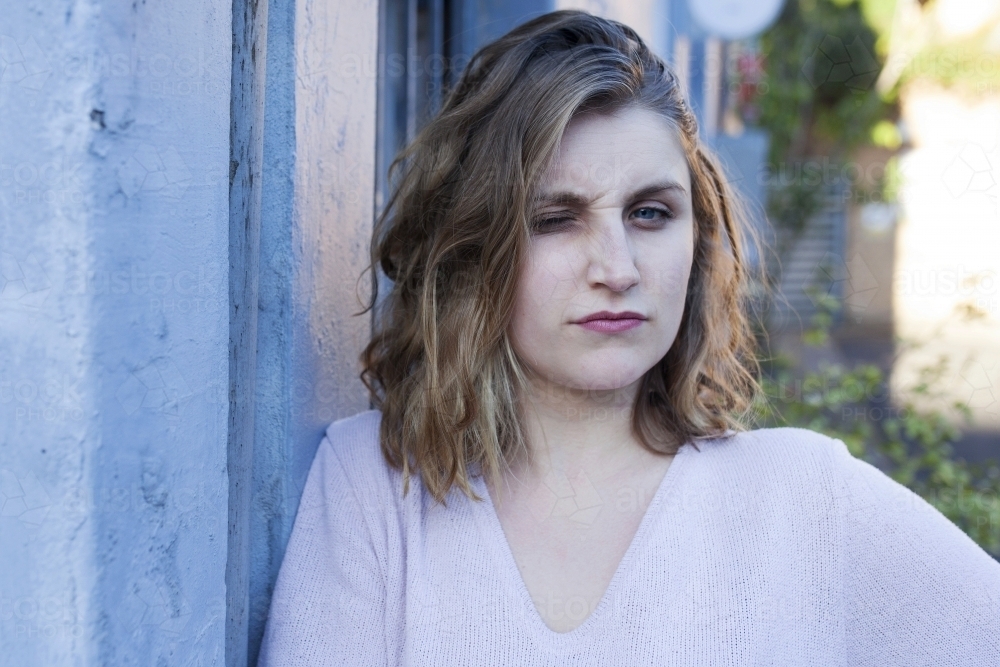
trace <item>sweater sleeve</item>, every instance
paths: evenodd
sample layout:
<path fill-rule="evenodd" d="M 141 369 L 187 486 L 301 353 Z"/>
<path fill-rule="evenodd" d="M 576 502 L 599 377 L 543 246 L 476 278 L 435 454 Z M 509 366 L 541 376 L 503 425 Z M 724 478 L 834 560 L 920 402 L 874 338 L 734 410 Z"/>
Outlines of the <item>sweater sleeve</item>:
<path fill-rule="evenodd" d="M 366 519 L 343 466 L 328 438 L 324 436 L 311 467 L 273 593 L 258 663 L 259 667 L 362 666 L 384 666 L 388 664 L 385 635 L 386 586 Z"/>
<path fill-rule="evenodd" d="M 868 463 L 852 456 L 839 439 L 835 449 L 842 481 L 840 507 L 844 521 L 844 580 L 847 665 L 882 667 L 886 665 L 995 667 L 1000 664 L 1000 564 L 928 502 Z"/>

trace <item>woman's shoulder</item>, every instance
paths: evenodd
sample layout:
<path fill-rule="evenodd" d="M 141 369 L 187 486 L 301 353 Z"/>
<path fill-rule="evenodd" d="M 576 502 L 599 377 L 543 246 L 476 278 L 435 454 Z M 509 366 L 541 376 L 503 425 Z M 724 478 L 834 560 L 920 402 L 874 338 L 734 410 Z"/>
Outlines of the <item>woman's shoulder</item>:
<path fill-rule="evenodd" d="M 832 466 L 842 465 L 850 454 L 842 441 L 809 429 L 790 427 L 779 427 L 739 431 L 727 431 L 724 435 L 695 440 L 693 445 L 704 457 L 720 465 L 729 465 L 740 469 L 755 468 L 765 468 L 771 470 L 804 469 L 817 467 L 828 469 Z"/>
<path fill-rule="evenodd" d="M 825 507 L 837 510 L 844 518 L 850 531 L 858 535 L 882 523 L 891 526 L 907 521 L 916 523 L 928 522 L 960 541 L 969 540 L 944 518 L 938 510 L 927 501 L 868 461 L 854 456 L 843 441 L 808 429 L 784 427 L 744 431 L 724 437 L 707 440 L 701 449 L 708 454 L 705 458 L 715 479 L 726 480 L 736 485 L 766 486 L 769 491 L 782 490 L 781 495 L 815 499 L 820 494 Z"/>
<path fill-rule="evenodd" d="M 335 461 L 362 504 L 382 505 L 401 478 L 401 473 L 390 466 L 382 454 L 380 443 L 381 412 L 375 408 L 333 421 L 326 429 L 317 452 L 314 465 L 328 461 Z"/>
<path fill-rule="evenodd" d="M 726 489 L 740 498 L 753 499 L 754 503 L 776 503 L 780 505 L 795 505 L 802 511 L 811 506 L 820 514 L 826 514 L 841 506 L 843 497 L 847 492 L 848 480 L 853 474 L 854 458 L 842 441 L 809 429 L 782 427 L 729 432 L 721 436 L 700 439 L 688 445 L 691 465 L 686 472 L 696 489 Z"/>
<path fill-rule="evenodd" d="M 374 408 L 346 417 L 338 419 L 329 424 L 325 430 L 323 441 L 337 457 L 346 468 L 370 468 L 376 461 L 376 454 L 380 460 L 379 433 L 382 413 Z"/>
<path fill-rule="evenodd" d="M 723 442 L 730 441 L 739 442 L 740 446 L 747 447 L 794 448 L 799 449 L 805 447 L 836 447 L 838 443 L 843 444 L 840 440 L 810 429 L 795 427 L 774 427 L 736 431 L 730 430 L 720 436 L 706 438 L 705 442 Z"/>

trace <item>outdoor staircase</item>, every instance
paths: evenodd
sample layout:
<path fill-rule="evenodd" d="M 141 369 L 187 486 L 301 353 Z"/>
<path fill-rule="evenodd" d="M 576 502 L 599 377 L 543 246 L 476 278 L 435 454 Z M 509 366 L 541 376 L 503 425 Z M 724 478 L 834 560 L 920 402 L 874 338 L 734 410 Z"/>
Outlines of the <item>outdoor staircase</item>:
<path fill-rule="evenodd" d="M 812 287 L 842 299 L 845 246 L 847 201 L 843 195 L 845 186 L 836 184 L 825 188 L 821 209 L 807 221 L 803 229 L 781 258 L 780 277 L 772 304 L 770 317 L 773 324 L 782 329 L 788 326 L 797 326 L 799 321 L 804 328 L 817 311 L 816 302 L 808 290 Z"/>

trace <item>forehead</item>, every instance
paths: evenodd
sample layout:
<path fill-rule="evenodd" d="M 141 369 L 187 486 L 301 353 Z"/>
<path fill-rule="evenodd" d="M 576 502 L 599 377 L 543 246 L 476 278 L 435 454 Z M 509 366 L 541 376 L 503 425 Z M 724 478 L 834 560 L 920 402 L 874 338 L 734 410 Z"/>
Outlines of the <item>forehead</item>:
<path fill-rule="evenodd" d="M 673 180 L 690 192 L 690 177 L 684 151 L 675 128 L 662 116 L 652 111 L 637 107 L 630 107 L 611 114 L 584 114 L 573 118 L 565 130 L 551 163 L 543 176 L 539 196 L 543 199 L 557 191 L 577 191 L 598 196 L 631 188 L 640 180 Z"/>

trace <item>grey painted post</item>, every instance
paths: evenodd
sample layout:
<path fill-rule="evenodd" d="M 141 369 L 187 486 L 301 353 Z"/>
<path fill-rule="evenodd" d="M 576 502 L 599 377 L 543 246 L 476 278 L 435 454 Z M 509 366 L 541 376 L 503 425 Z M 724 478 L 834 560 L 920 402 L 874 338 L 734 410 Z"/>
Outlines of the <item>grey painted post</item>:
<path fill-rule="evenodd" d="M 235 0 L 233 4 L 233 54 L 230 152 L 229 283 L 230 329 L 229 366 L 229 429 L 227 466 L 229 487 L 226 592 L 227 598 L 226 667 L 244 667 L 247 663 L 249 604 L 250 529 L 256 373 L 259 246 L 261 211 L 264 105 L 266 58 L 267 3 L 256 0 Z"/>
<path fill-rule="evenodd" d="M 359 378 L 358 355 L 370 337 L 370 316 L 353 317 L 371 291 L 365 274 L 373 217 L 377 64 L 378 4 L 375 0 L 355 0 L 333 3 L 316 0 L 272 0 L 269 4 L 260 269 L 255 439 L 251 522 L 250 617 L 250 661 L 256 660 L 271 593 L 308 469 L 327 424 L 369 408 L 367 393 Z"/>

